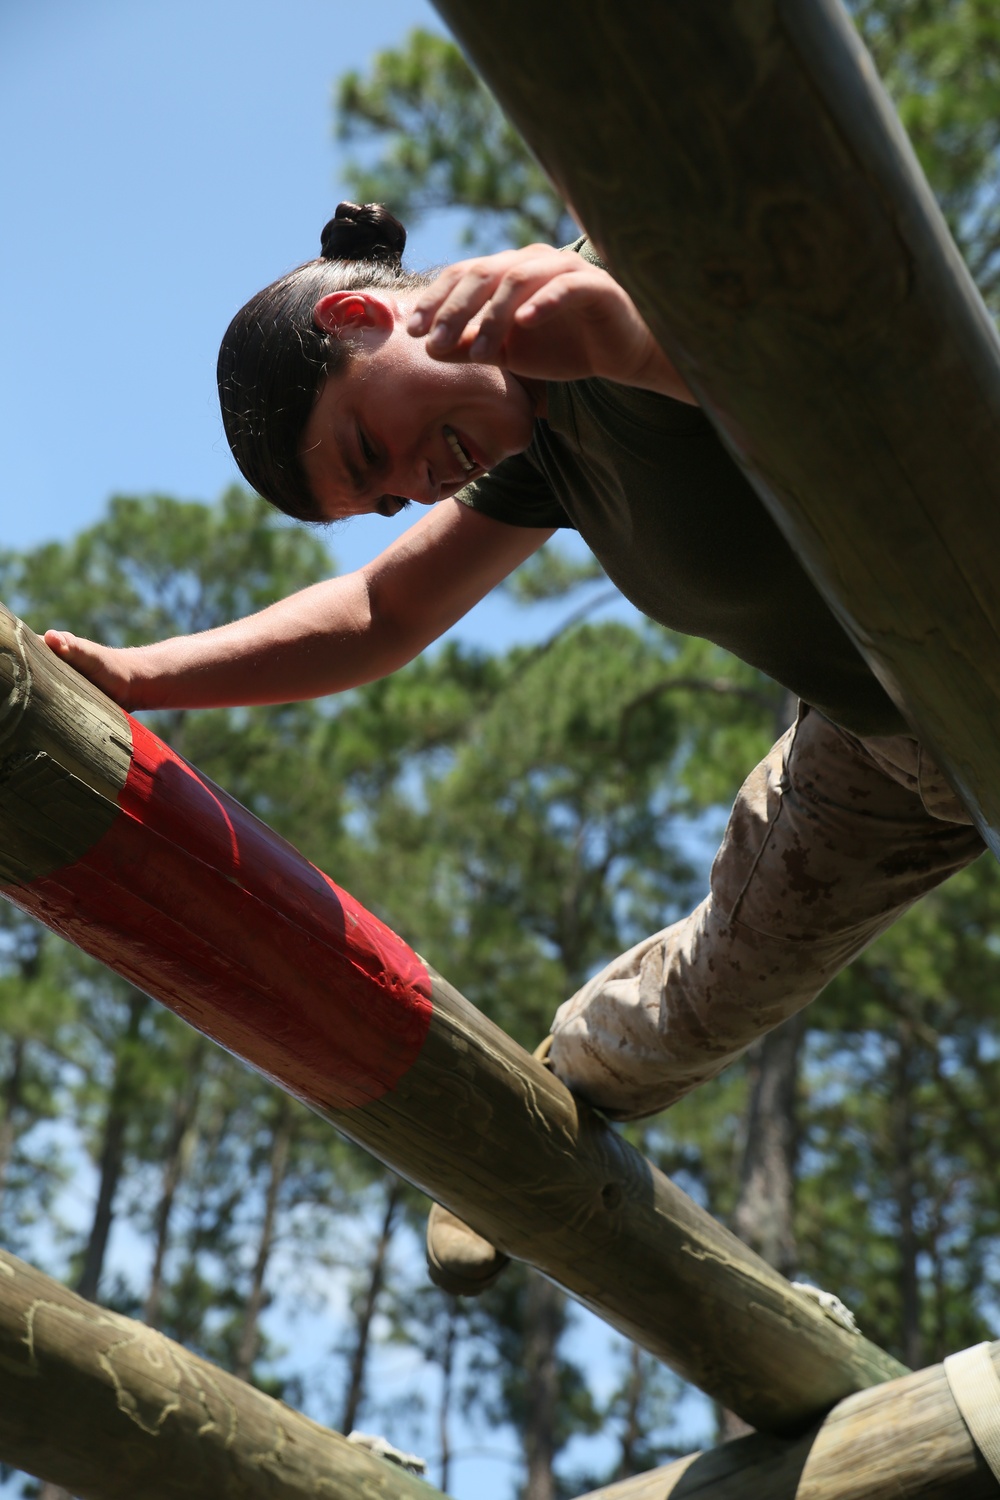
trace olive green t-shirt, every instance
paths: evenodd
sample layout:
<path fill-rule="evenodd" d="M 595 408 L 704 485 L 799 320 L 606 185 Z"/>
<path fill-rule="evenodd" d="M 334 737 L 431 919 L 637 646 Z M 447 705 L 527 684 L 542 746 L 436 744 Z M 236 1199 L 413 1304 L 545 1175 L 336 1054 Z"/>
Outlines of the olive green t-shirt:
<path fill-rule="evenodd" d="M 460 491 L 459 500 L 493 519 L 522 527 L 575 527 L 624 596 L 649 617 L 674 630 L 711 640 L 759 669 L 842 726 L 862 736 L 908 732 L 904 720 L 807 575 L 761 501 L 700 409 L 664 396 L 597 379 L 547 384 L 548 416 L 537 421 L 531 446 Z"/>

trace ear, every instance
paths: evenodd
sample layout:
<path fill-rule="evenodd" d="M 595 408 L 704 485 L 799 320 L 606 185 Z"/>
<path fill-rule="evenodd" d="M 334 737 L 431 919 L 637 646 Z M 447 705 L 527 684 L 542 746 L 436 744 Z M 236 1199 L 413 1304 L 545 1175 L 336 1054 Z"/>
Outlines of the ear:
<path fill-rule="evenodd" d="M 336 337 L 347 335 L 367 329 L 389 332 L 395 323 L 394 311 L 387 300 L 367 290 L 329 292 L 318 300 L 313 311 L 314 322 L 320 328 Z"/>

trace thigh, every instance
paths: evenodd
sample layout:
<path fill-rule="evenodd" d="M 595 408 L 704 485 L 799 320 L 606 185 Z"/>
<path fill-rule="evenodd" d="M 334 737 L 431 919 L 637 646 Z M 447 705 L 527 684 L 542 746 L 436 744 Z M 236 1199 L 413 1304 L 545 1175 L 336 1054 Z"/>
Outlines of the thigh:
<path fill-rule="evenodd" d="M 889 777 L 860 741 L 808 708 L 742 788 L 712 872 L 712 897 L 718 916 L 775 939 L 845 949 L 844 962 L 913 902 L 984 851 L 981 836 L 968 824 L 947 822 L 928 813 L 919 794 Z"/>

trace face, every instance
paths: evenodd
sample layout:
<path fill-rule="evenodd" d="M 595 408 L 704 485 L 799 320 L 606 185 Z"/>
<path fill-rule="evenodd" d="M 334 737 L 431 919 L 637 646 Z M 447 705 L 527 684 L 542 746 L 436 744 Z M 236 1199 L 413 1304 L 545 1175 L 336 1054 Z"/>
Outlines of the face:
<path fill-rule="evenodd" d="M 372 512 L 393 515 L 411 501 L 429 505 L 448 497 L 510 455 L 522 451 L 531 442 L 535 413 L 535 399 L 520 381 L 493 366 L 443 363 L 429 358 L 423 342 L 406 333 L 407 304 L 381 294 L 343 294 L 351 321 L 331 328 L 360 346 L 344 370 L 330 377 L 321 388 L 304 431 L 301 458 L 309 486 L 328 520 Z"/>

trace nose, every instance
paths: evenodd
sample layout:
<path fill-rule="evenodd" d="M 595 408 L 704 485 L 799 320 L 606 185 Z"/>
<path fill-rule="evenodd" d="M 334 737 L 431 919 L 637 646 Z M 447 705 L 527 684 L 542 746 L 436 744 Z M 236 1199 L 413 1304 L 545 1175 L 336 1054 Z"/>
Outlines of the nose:
<path fill-rule="evenodd" d="M 398 476 L 399 486 L 395 492 L 423 505 L 434 505 L 441 497 L 441 486 L 436 480 L 430 465 L 425 459 L 415 457 Z"/>

